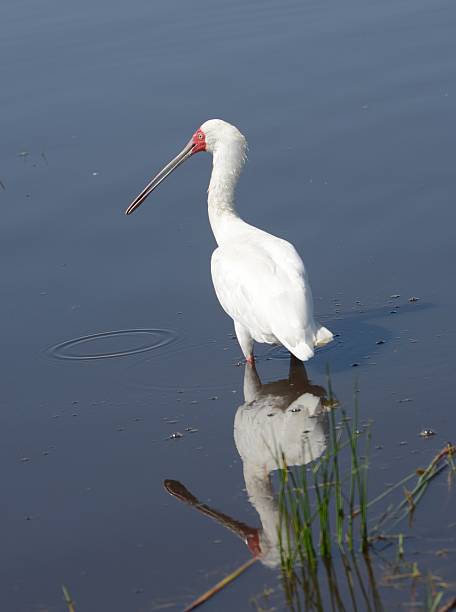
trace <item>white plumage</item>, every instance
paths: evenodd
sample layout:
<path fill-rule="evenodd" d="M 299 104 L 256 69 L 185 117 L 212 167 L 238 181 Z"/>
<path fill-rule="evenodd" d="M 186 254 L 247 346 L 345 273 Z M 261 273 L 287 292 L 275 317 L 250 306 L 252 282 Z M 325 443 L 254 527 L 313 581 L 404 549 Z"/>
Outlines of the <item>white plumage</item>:
<path fill-rule="evenodd" d="M 315 347 L 331 342 L 333 334 L 314 320 L 313 301 L 309 281 L 301 258 L 290 243 L 248 224 L 240 218 L 235 209 L 235 188 L 246 158 L 247 143 L 244 137 L 236 127 L 217 118 L 204 123 L 181 153 L 162 170 L 133 202 L 127 211 L 127 215 L 141 204 L 151 191 L 182 162 L 196 152 L 205 150 L 213 154 L 213 168 L 208 191 L 208 209 L 210 222 L 218 247 L 212 255 L 211 268 L 213 284 L 218 298 L 223 308 L 233 319 L 238 340 L 247 362 L 253 363 L 253 342 L 276 343 L 284 346 L 299 359 L 305 361 L 313 356 Z"/>
<path fill-rule="evenodd" d="M 292 244 L 244 222 L 236 213 L 234 203 L 234 192 L 238 178 L 244 164 L 247 144 L 244 137 L 237 128 L 221 120 L 209 120 L 200 127 L 206 137 L 206 150 L 213 153 L 213 169 L 208 192 L 208 203 L 210 223 L 219 247 L 212 254 L 211 268 L 213 283 L 218 298 L 223 308 L 234 320 L 236 335 L 246 359 L 252 358 L 253 341 L 281 344 L 297 357 L 304 361 L 313 356 L 314 348 L 332 340 L 331 332 L 316 322 L 313 316 L 313 301 L 309 281 L 302 261 Z"/>

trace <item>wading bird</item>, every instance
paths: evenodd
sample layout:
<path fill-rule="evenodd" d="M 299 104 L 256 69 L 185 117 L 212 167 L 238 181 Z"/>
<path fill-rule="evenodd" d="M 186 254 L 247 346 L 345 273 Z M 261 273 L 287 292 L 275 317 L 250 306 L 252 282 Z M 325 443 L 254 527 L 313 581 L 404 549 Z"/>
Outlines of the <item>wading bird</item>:
<path fill-rule="evenodd" d="M 125 212 L 130 215 L 168 175 L 186 160 L 197 152 L 206 151 L 213 154 L 213 167 L 208 192 L 208 210 L 211 227 L 218 246 L 213 253 L 211 263 L 212 278 L 216 294 L 224 310 L 233 318 L 236 335 L 243 353 L 248 363 L 254 364 L 253 342 L 283 345 L 300 360 L 306 361 L 314 355 L 314 348 L 330 342 L 333 337 L 331 332 L 313 319 L 313 301 L 309 281 L 301 258 L 290 243 L 255 227 L 242 220 L 236 212 L 234 198 L 236 184 L 245 162 L 247 145 L 245 138 L 236 127 L 220 119 L 211 119 L 202 124 L 182 151 L 159 172 L 133 201 Z"/>

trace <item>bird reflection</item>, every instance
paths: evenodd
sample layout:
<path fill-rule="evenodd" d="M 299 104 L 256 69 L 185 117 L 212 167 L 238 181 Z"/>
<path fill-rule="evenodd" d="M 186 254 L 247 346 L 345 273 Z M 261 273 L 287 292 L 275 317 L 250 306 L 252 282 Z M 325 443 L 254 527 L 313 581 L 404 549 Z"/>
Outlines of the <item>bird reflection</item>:
<path fill-rule="evenodd" d="M 237 449 L 242 460 L 245 483 L 249 499 L 260 517 L 261 527 L 255 528 L 239 521 L 201 502 L 180 483 L 173 480 L 165 480 L 165 487 L 169 493 L 240 536 L 254 556 L 270 567 L 278 565 L 280 561 L 278 528 L 279 522 L 278 500 L 272 485 L 271 474 L 280 467 L 279 463 L 284 460 L 289 467 L 305 465 L 321 456 L 326 449 L 328 425 L 326 392 L 323 387 L 312 385 L 302 362 L 291 356 L 288 379 L 262 384 L 255 366 L 246 364 L 244 378 L 244 403 L 237 410 L 234 422 L 234 437 Z"/>

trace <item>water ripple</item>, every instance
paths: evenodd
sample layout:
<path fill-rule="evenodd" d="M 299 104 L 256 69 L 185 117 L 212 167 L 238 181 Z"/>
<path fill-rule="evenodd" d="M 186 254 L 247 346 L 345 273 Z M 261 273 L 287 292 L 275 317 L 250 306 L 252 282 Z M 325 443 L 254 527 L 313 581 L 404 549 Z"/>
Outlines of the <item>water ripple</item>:
<path fill-rule="evenodd" d="M 52 358 L 67 360 L 86 360 L 103 359 L 123 357 L 155 350 L 165 346 L 175 341 L 177 334 L 173 330 L 163 329 L 127 329 L 123 330 L 108 331 L 84 336 L 69 340 L 50 347 L 46 351 Z M 88 352 L 84 352 L 72 351 L 77 347 L 83 347 L 86 345 L 92 345 L 92 351 Z M 117 345 L 110 349 L 101 350 L 106 343 L 114 343 Z M 125 347 L 126 343 L 132 344 L 128 339 L 136 341 L 136 346 Z M 142 337 L 143 341 L 138 345 Z"/>

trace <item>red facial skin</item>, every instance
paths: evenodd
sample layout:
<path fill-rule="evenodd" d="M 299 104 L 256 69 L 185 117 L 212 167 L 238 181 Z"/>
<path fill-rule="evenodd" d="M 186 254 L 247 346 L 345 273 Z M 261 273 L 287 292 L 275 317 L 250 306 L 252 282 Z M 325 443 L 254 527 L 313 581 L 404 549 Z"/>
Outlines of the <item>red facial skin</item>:
<path fill-rule="evenodd" d="M 192 139 L 194 146 L 192 150 L 192 154 L 194 154 L 202 151 L 206 151 L 206 140 L 204 132 L 200 128 L 193 134 Z"/>
<path fill-rule="evenodd" d="M 251 529 L 250 533 L 246 534 L 246 543 L 251 552 L 254 557 L 259 557 L 262 552 L 259 540 L 259 529 Z"/>

